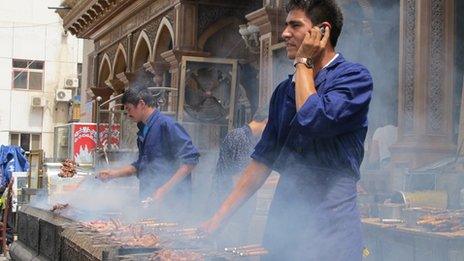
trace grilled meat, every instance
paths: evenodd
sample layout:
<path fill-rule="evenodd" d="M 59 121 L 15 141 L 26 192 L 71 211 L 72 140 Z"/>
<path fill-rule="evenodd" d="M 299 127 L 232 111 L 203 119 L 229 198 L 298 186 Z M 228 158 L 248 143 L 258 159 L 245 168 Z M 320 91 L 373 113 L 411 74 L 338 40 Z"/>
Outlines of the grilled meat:
<path fill-rule="evenodd" d="M 60 174 L 59 172 L 58 176 L 64 178 L 69 178 L 74 176 L 77 172 L 76 167 L 77 167 L 77 163 L 74 161 L 70 159 L 66 159 L 62 162 L 62 166 L 60 169 Z"/>
<path fill-rule="evenodd" d="M 123 242 L 122 244 L 123 246 L 134 247 L 156 247 L 158 246 L 160 241 L 158 237 L 152 234 L 146 234 L 141 236 L 133 237 L 122 238 L 118 239 Z"/>
<path fill-rule="evenodd" d="M 68 207 L 70 205 L 66 203 L 67 204 L 62 204 L 58 203 L 54 205 L 53 205 L 52 209 L 49 210 L 53 212 L 57 211 L 62 210 Z"/>
<path fill-rule="evenodd" d="M 202 261 L 205 259 L 204 258 L 202 254 L 187 250 L 172 250 L 166 249 L 156 253 L 149 258 L 150 261 Z"/>
<path fill-rule="evenodd" d="M 431 214 L 423 216 L 418 219 L 417 224 L 423 226 L 428 229 L 434 232 L 453 232 L 461 230 L 464 230 L 464 214 L 461 212 L 448 212 L 446 213 L 442 213 L 433 215 Z"/>

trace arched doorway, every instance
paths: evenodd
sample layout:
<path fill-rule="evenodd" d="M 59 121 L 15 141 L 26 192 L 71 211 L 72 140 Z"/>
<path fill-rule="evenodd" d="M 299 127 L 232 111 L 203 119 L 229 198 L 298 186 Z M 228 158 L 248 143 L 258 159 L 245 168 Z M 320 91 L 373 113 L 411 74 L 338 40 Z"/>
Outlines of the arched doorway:
<path fill-rule="evenodd" d="M 97 87 L 106 87 L 106 81 L 109 80 L 112 73 L 110 62 L 110 60 L 107 54 L 104 54 L 100 63 L 99 67 L 98 80 Z"/>
<path fill-rule="evenodd" d="M 124 87 L 124 82 L 118 79 L 118 75 L 127 71 L 127 57 L 126 52 L 122 44 L 119 44 L 119 45 L 116 52 L 115 59 L 113 63 L 113 74 L 114 76 L 112 80 L 110 81 L 111 85 L 115 92 L 115 94 L 119 94 L 123 92 L 125 85 Z"/>
<path fill-rule="evenodd" d="M 111 65 L 110 60 L 106 53 L 102 55 L 101 61 L 99 66 L 97 86 L 91 89 L 95 96 L 96 97 L 100 97 L 102 98 L 99 104 L 108 100 L 113 92 L 113 91 L 108 85 L 112 77 L 112 69 Z M 97 107 L 94 108 L 93 119 L 97 121 L 97 117 L 100 117 L 100 122 L 109 122 L 109 113 L 100 113 L 100 115 L 97 115 Z"/>
<path fill-rule="evenodd" d="M 162 53 L 167 51 L 173 49 L 174 37 L 174 33 L 173 28 L 168 19 L 164 18 L 163 18 L 158 29 L 154 44 L 153 51 L 153 61 L 156 62 L 161 62 L 165 60 L 161 57 Z"/>
<path fill-rule="evenodd" d="M 150 46 L 150 42 L 148 37 L 145 31 L 142 31 L 140 34 L 135 46 L 133 59 L 132 66 L 132 71 L 135 71 L 134 72 L 143 67 L 143 63 L 144 64 L 149 61 L 149 58 L 151 54 Z"/>
<path fill-rule="evenodd" d="M 125 72 L 127 68 L 127 56 L 123 46 L 120 44 L 117 49 L 113 66 L 113 71 L 115 75 L 122 72 Z"/>
<path fill-rule="evenodd" d="M 170 87 L 174 86 L 171 84 L 172 76 L 170 72 L 170 65 L 166 62 L 162 56 L 162 54 L 168 51 L 173 49 L 174 39 L 174 33 L 173 28 L 168 19 L 165 16 L 161 21 L 161 22 L 158 28 L 154 43 L 153 50 L 152 64 L 151 73 L 153 74 L 153 78 L 154 86 L 161 87 Z M 178 93 L 173 93 L 169 91 L 160 91 L 157 95 L 157 101 L 159 108 L 163 111 L 167 111 L 172 112 L 176 111 L 177 105 L 177 100 L 175 97 Z"/>
<path fill-rule="evenodd" d="M 129 79 L 133 82 L 136 82 L 136 84 L 141 84 L 148 87 L 153 85 L 152 76 L 148 73 L 144 67 L 144 65 L 150 61 L 151 54 L 151 50 L 150 46 L 151 46 L 149 39 L 145 31 L 142 31 L 140 34 L 135 46 L 133 59 L 132 61 L 132 65 L 133 79 Z"/>

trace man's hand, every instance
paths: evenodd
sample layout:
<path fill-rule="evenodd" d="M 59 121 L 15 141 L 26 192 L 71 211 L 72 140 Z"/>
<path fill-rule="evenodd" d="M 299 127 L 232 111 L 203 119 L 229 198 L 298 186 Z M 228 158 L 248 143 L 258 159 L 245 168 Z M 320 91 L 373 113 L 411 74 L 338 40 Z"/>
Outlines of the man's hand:
<path fill-rule="evenodd" d="M 153 201 L 157 203 L 158 204 L 162 203 L 162 202 L 164 199 L 167 192 L 163 187 L 160 187 L 154 192 L 152 197 Z"/>
<path fill-rule="evenodd" d="M 103 181 L 108 181 L 114 178 L 115 178 L 116 175 L 114 170 L 112 169 L 108 169 L 100 171 L 96 177 L 97 178 Z"/>
<path fill-rule="evenodd" d="M 219 232 L 220 228 L 221 227 L 219 223 L 215 221 L 214 217 L 201 224 L 199 228 L 199 231 L 204 234 L 208 237 L 216 234 Z"/>
<path fill-rule="evenodd" d="M 230 216 L 256 192 L 265 182 L 271 173 L 271 169 L 264 164 L 254 160 L 252 160 L 245 169 L 238 182 L 231 193 L 223 203 L 217 212 L 213 216 L 211 219 L 203 223 L 198 229 L 208 236 L 210 236 L 218 233 L 221 227 L 226 223 Z"/>
<path fill-rule="evenodd" d="M 155 191 L 152 195 L 153 202 L 158 205 L 161 204 L 167 194 L 188 175 L 190 174 L 194 167 L 194 165 L 182 164 L 173 176 L 164 184 Z"/>
<path fill-rule="evenodd" d="M 329 26 L 325 26 L 325 32 L 323 38 L 319 27 L 313 27 L 310 32 L 306 33 L 306 35 L 297 53 L 296 57 L 303 58 L 312 58 L 314 63 L 316 63 L 322 58 L 322 54 L 326 47 L 328 41 L 330 37 L 330 30 Z"/>

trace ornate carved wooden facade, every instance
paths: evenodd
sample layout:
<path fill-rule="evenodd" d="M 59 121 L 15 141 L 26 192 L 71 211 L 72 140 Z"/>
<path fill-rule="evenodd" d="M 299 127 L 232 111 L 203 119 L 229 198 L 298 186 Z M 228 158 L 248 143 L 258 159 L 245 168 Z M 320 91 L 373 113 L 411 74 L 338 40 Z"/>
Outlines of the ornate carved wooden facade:
<path fill-rule="evenodd" d="M 196 1 L 162 0 L 155 1 L 139 0 L 92 0 L 74 1 L 68 0 L 63 3 L 72 8 L 68 11 L 60 10 L 65 29 L 79 37 L 93 40 L 95 47 L 95 51 L 88 69 L 92 72 L 89 78 L 89 87 L 104 88 L 110 87 L 115 93 L 120 93 L 129 82 L 135 79 L 135 73 L 147 72 L 148 76 L 169 70 L 171 77 L 168 81 L 175 89 L 178 85 L 178 72 L 181 55 L 204 56 L 209 56 L 212 52 L 205 52 L 205 46 L 210 37 L 226 26 L 230 25 L 237 26 L 242 23 L 246 23 L 244 15 L 260 7 L 261 1 L 220 1 Z M 222 57 L 226 58 L 241 58 L 239 57 Z"/>
<path fill-rule="evenodd" d="M 147 79 L 153 82 L 153 75 L 160 74 L 171 77 L 167 81 L 174 88 L 179 88 L 180 72 L 180 63 L 183 56 L 216 57 L 246 60 L 249 66 L 259 71 L 259 86 L 248 87 L 258 92 L 254 106 L 267 104 L 274 88 L 273 69 L 273 50 L 283 47 L 280 34 L 286 16 L 284 6 L 287 0 L 242 0 L 236 1 L 202 0 L 82 0 L 67 0 L 63 2 L 73 8 L 68 11 L 59 11 L 63 19 L 65 29 L 81 38 L 93 39 L 95 46 L 95 51 L 88 69 L 92 72 L 89 79 L 90 86 L 100 88 L 109 88 L 118 93 L 122 92 L 129 82 L 135 80 L 135 73 L 144 72 Z M 452 125 L 453 51 L 454 15 L 453 10 L 454 0 L 398 0 L 400 13 L 398 108 L 399 142 L 394 148 L 393 155 L 395 162 L 407 162 L 410 167 L 416 167 L 447 154 L 454 149 L 451 137 Z M 260 53 L 256 56 L 240 51 L 247 49 L 239 40 L 237 46 L 232 45 L 240 36 L 224 35 L 224 31 L 230 31 L 238 25 L 247 23 L 258 26 L 260 33 Z M 343 5 L 358 4 L 367 20 L 375 20 L 372 7 L 373 0 L 339 0 Z M 222 48 L 218 50 L 218 45 L 211 41 L 214 37 L 224 40 Z M 367 32 L 372 31 L 371 24 L 363 22 L 363 29 Z M 245 91 L 249 93 L 244 83 Z"/>
<path fill-rule="evenodd" d="M 409 167 L 418 167 L 454 153 L 455 147 L 453 140 L 452 113 L 452 96 L 454 85 L 454 0 L 401 0 L 400 52 L 399 119 L 399 143 L 393 147 L 393 158 L 395 162 L 403 164 Z"/>
<path fill-rule="evenodd" d="M 87 85 L 93 92 L 86 91 L 89 101 L 100 95 L 105 102 L 112 95 L 122 93 L 132 82 L 152 86 L 169 86 L 179 90 L 182 56 L 229 58 L 239 60 L 242 67 L 246 67 L 253 63 L 257 64 L 258 57 L 249 58 L 245 45 L 238 31 L 240 24 L 247 24 L 246 14 L 262 7 L 262 0 L 251 1 L 247 0 L 229 1 L 209 0 L 205 1 L 175 0 L 85 0 L 79 1 L 67 0 L 62 3 L 72 8 L 68 11 L 60 9 L 59 13 L 63 18 L 64 28 L 78 37 L 90 39 L 94 44 L 95 49 L 90 58 L 92 62 L 87 65 L 89 73 Z M 238 88 L 237 101 L 246 105 L 248 116 L 242 120 L 250 119 L 250 104 L 255 110 L 258 106 L 257 101 L 252 101 L 258 97 L 258 86 L 253 84 L 252 78 L 257 78 L 258 67 L 255 74 L 248 79 L 240 79 Z M 174 95 L 170 101 L 170 109 L 177 112 L 178 100 Z M 214 142 L 216 146 L 219 140 Z"/>

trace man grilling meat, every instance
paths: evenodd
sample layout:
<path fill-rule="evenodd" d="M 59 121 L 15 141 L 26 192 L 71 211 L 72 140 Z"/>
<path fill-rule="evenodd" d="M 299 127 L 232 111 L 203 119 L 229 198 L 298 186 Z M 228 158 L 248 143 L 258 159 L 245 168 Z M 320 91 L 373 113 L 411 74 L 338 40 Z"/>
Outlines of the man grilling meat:
<path fill-rule="evenodd" d="M 155 100 L 148 89 L 139 85 L 129 87 L 122 96 L 122 100 L 129 117 L 138 123 L 137 143 L 139 152 L 138 159 L 130 165 L 115 169 L 102 170 L 97 177 L 103 180 L 136 175 L 140 183 L 139 188 L 141 197 L 146 202 L 163 203 L 164 210 L 169 211 L 168 216 L 175 219 L 188 212 L 189 201 L 191 196 L 191 172 L 199 160 L 199 153 L 193 144 L 190 137 L 180 124 L 160 112 L 155 106 Z"/>
<path fill-rule="evenodd" d="M 295 72 L 277 86 L 270 101 L 269 119 L 260 141 L 255 148 L 251 162 L 244 171 L 237 185 L 213 217 L 202 225 L 202 229 L 209 234 L 215 233 L 236 210 L 262 186 L 271 172 L 275 170 L 281 174 L 269 213 L 263 244 L 270 252 L 263 260 L 312 260 L 349 261 L 362 259 L 362 237 L 360 217 L 356 205 L 356 184 L 359 179 L 359 169 L 364 153 L 363 145 L 367 130 L 367 116 L 373 85 L 371 75 L 364 66 L 346 61 L 343 56 L 334 50 L 343 25 L 343 17 L 340 9 L 335 0 L 290 0 L 287 6 L 288 14 L 282 36 L 286 43 L 287 57 L 294 61 Z"/>

